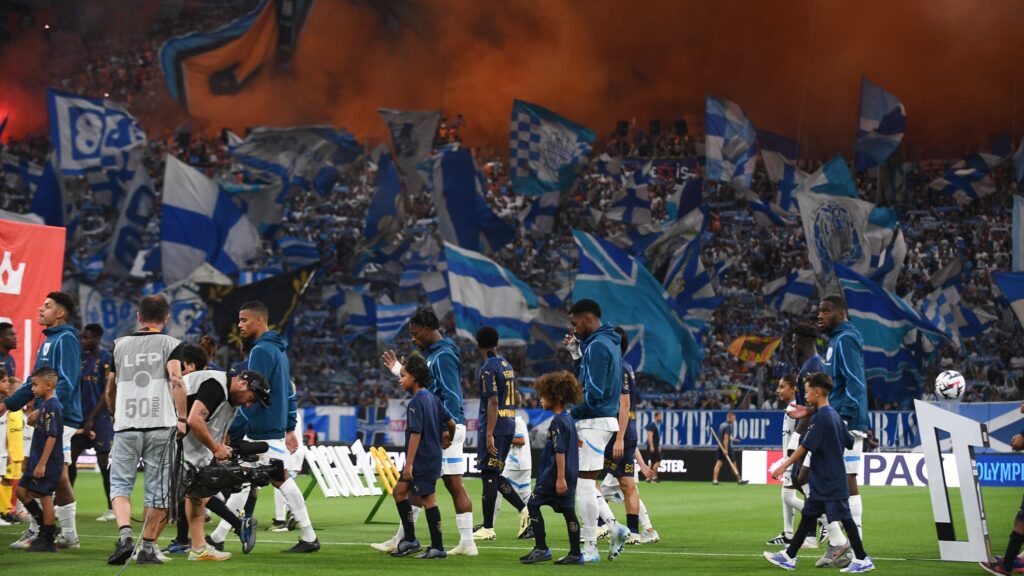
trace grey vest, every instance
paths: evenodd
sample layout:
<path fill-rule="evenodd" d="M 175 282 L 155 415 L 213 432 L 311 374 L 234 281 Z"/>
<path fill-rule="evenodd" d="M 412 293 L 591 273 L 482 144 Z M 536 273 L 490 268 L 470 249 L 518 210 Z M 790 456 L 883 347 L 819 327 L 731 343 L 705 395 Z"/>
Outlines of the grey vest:
<path fill-rule="evenodd" d="M 207 420 L 207 426 L 210 434 L 216 443 L 222 443 L 234 419 L 238 407 L 230 404 L 230 398 L 227 373 L 210 369 L 191 373 L 184 376 L 184 381 L 187 395 L 191 396 L 197 393 L 201 384 L 210 379 L 216 380 L 221 386 L 225 395 L 225 400 L 219 404 Z M 192 466 L 198 468 L 209 464 L 214 454 L 190 431 L 182 440 L 183 458 Z"/>
<path fill-rule="evenodd" d="M 177 339 L 163 334 L 128 335 L 115 340 L 113 355 L 117 386 L 114 414 L 114 430 L 156 428 L 169 428 L 175 426 L 177 417 L 170 386 L 166 365 L 170 355 L 181 342 Z"/>

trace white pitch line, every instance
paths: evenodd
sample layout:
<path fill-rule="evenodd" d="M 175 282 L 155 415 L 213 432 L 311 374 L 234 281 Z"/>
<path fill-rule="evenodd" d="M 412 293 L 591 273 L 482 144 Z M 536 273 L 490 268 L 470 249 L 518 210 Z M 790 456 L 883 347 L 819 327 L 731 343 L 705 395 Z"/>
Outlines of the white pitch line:
<path fill-rule="evenodd" d="M 678 556 L 705 557 L 712 558 L 718 557 L 741 558 L 761 558 L 760 555 L 733 553 L 670 551 L 644 550 L 638 550 L 636 546 L 628 546 L 622 554 L 633 555 Z M 906 558 L 872 557 L 873 560 L 882 561 L 905 562 L 942 562 L 942 559 L 930 558 Z M 327 541 L 321 540 L 321 545 L 363 547 L 370 548 L 371 542 L 349 542 Z M 526 547 L 491 545 L 482 545 L 478 542 L 480 549 L 509 550 L 527 552 L 532 548 Z M 118 539 L 118 535 L 104 535 L 80 534 L 79 537 L 83 539 L 91 538 L 96 539 Z M 295 540 L 273 540 L 257 538 L 257 544 L 263 542 L 275 544 L 293 544 Z M 0 535 L 18 536 L 21 532 L 0 532 Z M 568 551 L 567 548 L 550 547 L 554 551 Z"/>

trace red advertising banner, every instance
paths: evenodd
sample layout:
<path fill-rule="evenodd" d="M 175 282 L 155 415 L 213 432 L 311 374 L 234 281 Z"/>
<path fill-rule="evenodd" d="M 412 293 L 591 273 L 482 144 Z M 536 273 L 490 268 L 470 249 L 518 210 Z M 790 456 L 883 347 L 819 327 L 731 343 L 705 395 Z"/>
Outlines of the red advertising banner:
<path fill-rule="evenodd" d="M 31 371 L 37 347 L 43 340 L 42 329 L 38 324 L 38 311 L 48 293 L 61 290 L 66 232 L 64 228 L 54 227 L 0 220 L 0 322 L 8 322 L 13 325 L 18 337 L 18 349 L 11 353 L 15 356 L 18 376 L 24 380 Z"/>

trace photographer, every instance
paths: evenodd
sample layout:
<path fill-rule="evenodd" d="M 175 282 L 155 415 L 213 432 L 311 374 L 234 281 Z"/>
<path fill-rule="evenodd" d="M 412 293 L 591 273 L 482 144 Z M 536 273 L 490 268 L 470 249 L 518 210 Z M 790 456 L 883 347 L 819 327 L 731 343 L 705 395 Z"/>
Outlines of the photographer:
<path fill-rule="evenodd" d="M 182 442 L 182 459 L 187 472 L 197 473 L 231 457 L 232 450 L 224 441 L 240 405 L 248 407 L 257 402 L 265 407 L 269 403 L 270 389 L 266 379 L 257 372 L 247 370 L 237 371 L 233 369 L 229 375 L 221 371 L 203 370 L 186 374 L 184 379 L 187 392 L 188 410 L 188 431 Z M 186 487 L 186 510 L 189 523 L 191 546 L 189 560 L 208 560 L 220 561 L 229 559 L 232 554 L 219 551 L 204 542 L 205 504 L 209 498 L 201 483 L 195 481 Z M 250 551 L 254 543 L 255 530 L 249 529 L 250 541 L 245 543 Z"/>

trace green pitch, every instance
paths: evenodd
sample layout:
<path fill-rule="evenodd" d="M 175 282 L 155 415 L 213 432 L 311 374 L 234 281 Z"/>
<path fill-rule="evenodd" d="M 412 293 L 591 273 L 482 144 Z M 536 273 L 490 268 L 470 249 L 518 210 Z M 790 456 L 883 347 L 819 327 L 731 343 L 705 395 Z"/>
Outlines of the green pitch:
<path fill-rule="evenodd" d="M 273 500 L 268 488 L 261 491 L 257 515 L 262 525 L 254 552 L 243 556 L 237 539 L 228 539 L 227 550 L 236 554 L 230 561 L 219 563 L 192 563 L 179 556 L 167 566 L 128 566 L 125 574 L 247 574 L 285 575 L 348 574 L 470 574 L 482 576 L 573 571 L 612 574 L 720 574 L 783 573 L 760 558 L 766 541 L 781 530 L 780 496 L 778 486 L 739 486 L 732 484 L 663 483 L 642 485 L 641 492 L 662 542 L 644 546 L 630 546 L 614 563 L 606 560 L 607 541 L 601 541 L 602 563 L 589 566 L 520 565 L 516 559 L 530 550 L 532 542 L 514 540 L 518 517 L 506 505 L 497 522 L 498 540 L 479 543 L 480 557 L 458 557 L 428 562 L 411 558 L 390 558 L 371 549 L 368 544 L 386 539 L 394 533 L 396 514 L 389 500 L 377 516 L 389 524 L 363 524 L 375 498 L 324 499 L 317 488 L 308 502 L 323 549 L 313 555 L 288 555 L 279 553 L 297 540 L 297 532 L 275 533 L 264 531 L 272 518 Z M 877 566 L 877 574 L 982 574 L 976 565 L 940 562 L 927 489 L 918 488 L 867 488 L 863 490 L 865 506 L 865 543 Z M 104 564 L 117 536 L 114 524 L 94 521 L 105 508 L 98 474 L 82 473 L 78 485 L 78 525 L 83 548 L 42 555 L 8 550 L 5 545 L 18 537 L 20 527 L 0 527 L 0 574 L 70 575 L 116 574 L 117 568 Z M 1021 490 L 991 488 L 983 490 L 994 552 L 1001 554 L 1019 504 Z M 549 541 L 557 558 L 567 545 L 563 522 L 552 513 L 546 514 Z M 439 503 L 445 518 L 445 544 L 449 549 L 458 542 L 450 500 L 440 485 Z M 798 573 L 817 574 L 839 573 L 812 567 L 821 551 L 805 550 L 800 557 Z M 479 502 L 480 482 L 466 481 L 476 507 Z M 422 543 L 430 538 L 422 518 L 417 527 Z M 621 504 L 611 505 L 621 522 L 626 518 Z M 170 525 L 161 539 L 163 546 L 174 534 Z M 301 476 L 300 487 L 306 486 L 308 476 Z"/>

